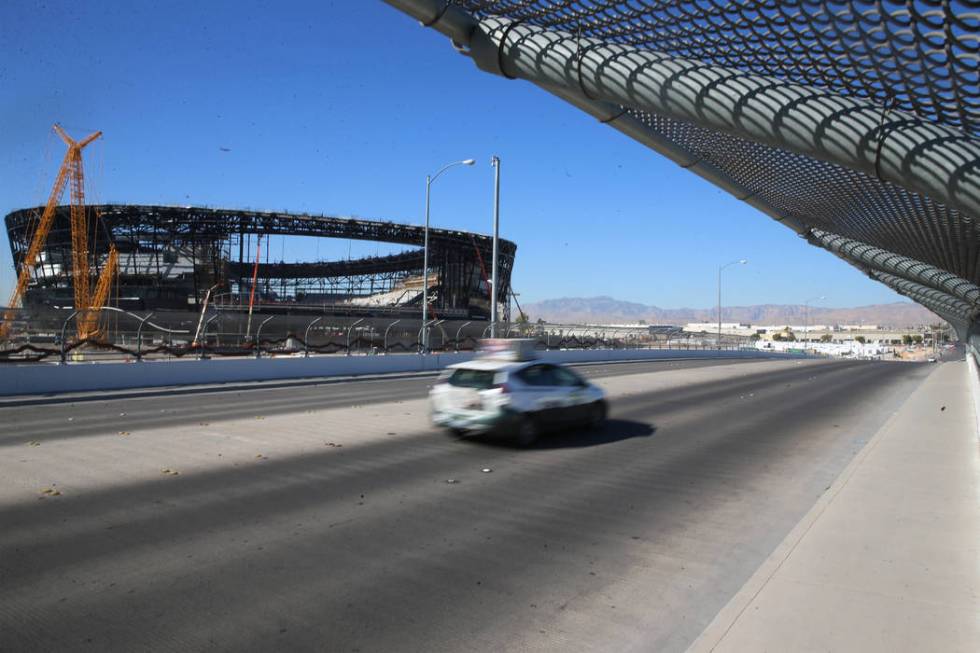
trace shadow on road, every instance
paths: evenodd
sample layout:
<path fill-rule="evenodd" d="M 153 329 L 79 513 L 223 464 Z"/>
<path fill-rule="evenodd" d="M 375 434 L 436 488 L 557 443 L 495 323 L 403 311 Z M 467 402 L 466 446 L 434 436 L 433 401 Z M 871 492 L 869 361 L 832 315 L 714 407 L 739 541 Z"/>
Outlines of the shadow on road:
<path fill-rule="evenodd" d="M 494 447 L 519 449 L 546 450 L 566 448 L 578 448 L 602 445 L 638 437 L 646 437 L 654 434 L 656 428 L 649 424 L 630 420 L 614 419 L 608 419 L 603 427 L 596 429 L 565 430 L 546 433 L 540 436 L 534 444 L 528 447 L 524 447 L 507 438 L 486 438 L 477 437 L 471 438 L 475 442 Z"/>

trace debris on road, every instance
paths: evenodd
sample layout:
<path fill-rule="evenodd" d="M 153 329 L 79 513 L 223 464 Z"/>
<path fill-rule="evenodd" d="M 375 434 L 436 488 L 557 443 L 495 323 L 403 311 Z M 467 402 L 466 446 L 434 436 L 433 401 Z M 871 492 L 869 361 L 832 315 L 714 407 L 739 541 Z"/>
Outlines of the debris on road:
<path fill-rule="evenodd" d="M 123 436 L 129 436 L 131 432 L 127 431 L 120 431 L 119 430 L 118 435 Z"/>
<path fill-rule="evenodd" d="M 40 446 L 41 442 L 34 440 L 30 440 L 32 441 L 27 442 L 27 445 L 33 447 Z"/>
<path fill-rule="evenodd" d="M 490 468 L 484 468 L 480 471 L 482 471 L 482 473 L 491 473 L 493 470 Z"/>
<path fill-rule="evenodd" d="M 448 484 L 457 484 L 460 482 L 456 479 L 447 479 L 446 482 Z"/>
<path fill-rule="evenodd" d="M 61 492 L 53 487 L 47 487 L 41 490 L 41 494 L 45 496 L 60 496 Z"/>
<path fill-rule="evenodd" d="M 174 476 L 179 475 L 179 472 L 175 470 L 168 468 L 163 468 L 165 469 L 161 469 L 161 473 Z"/>

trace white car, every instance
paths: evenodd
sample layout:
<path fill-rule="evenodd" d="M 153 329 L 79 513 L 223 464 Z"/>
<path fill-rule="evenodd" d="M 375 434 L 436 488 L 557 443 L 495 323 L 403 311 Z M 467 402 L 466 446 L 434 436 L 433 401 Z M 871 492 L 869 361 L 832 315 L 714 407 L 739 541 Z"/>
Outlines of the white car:
<path fill-rule="evenodd" d="M 491 359 L 476 360 L 449 366 L 429 392 L 433 422 L 458 434 L 495 433 L 512 437 L 524 445 L 531 444 L 543 431 L 566 426 L 600 426 L 605 420 L 607 409 L 604 391 L 565 367 L 534 360 L 517 362 Z"/>

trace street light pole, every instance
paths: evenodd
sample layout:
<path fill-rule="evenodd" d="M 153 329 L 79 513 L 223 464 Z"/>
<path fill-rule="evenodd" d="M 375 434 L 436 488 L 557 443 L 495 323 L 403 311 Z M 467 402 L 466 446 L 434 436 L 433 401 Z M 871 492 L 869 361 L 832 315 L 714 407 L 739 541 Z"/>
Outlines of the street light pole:
<path fill-rule="evenodd" d="M 491 306 L 491 338 L 497 338 L 498 306 L 497 294 L 498 282 L 499 219 L 500 177 L 500 158 L 494 155 L 491 159 L 491 164 L 495 171 L 494 176 L 493 240 L 492 251 Z"/>
<path fill-rule="evenodd" d="M 422 322 L 423 326 L 427 322 L 428 316 L 428 272 L 430 209 L 430 188 L 432 180 L 431 176 L 426 175 L 425 208 L 424 244 L 423 279 L 423 291 Z M 426 353 L 426 346 L 424 332 L 420 342 L 420 353 Z"/>
<path fill-rule="evenodd" d="M 422 325 L 426 324 L 428 320 L 428 277 L 430 208 L 430 188 L 432 183 L 444 172 L 450 168 L 459 165 L 473 166 L 475 159 L 467 159 L 455 162 L 446 165 L 433 175 L 426 175 L 425 208 L 424 247 L 423 266 L 423 292 Z M 428 348 L 427 332 L 423 331 L 421 347 L 422 353 L 426 353 Z"/>
<path fill-rule="evenodd" d="M 722 271 L 728 267 L 738 264 L 744 265 L 748 263 L 747 259 L 740 259 L 720 266 L 718 270 L 717 295 L 718 295 L 717 308 L 718 325 L 717 332 L 717 344 L 719 351 L 721 348 L 722 315 L 721 294 L 721 285 Z"/>

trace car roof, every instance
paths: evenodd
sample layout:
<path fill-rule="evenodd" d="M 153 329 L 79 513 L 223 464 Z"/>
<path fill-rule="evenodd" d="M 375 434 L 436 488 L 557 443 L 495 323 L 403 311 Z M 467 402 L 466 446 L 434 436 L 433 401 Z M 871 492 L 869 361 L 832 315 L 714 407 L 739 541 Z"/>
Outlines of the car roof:
<path fill-rule="evenodd" d="M 490 371 L 514 371 L 541 362 L 536 360 L 524 361 L 514 361 L 487 359 L 476 359 L 459 363 L 447 366 L 447 369 L 468 369 Z"/>

